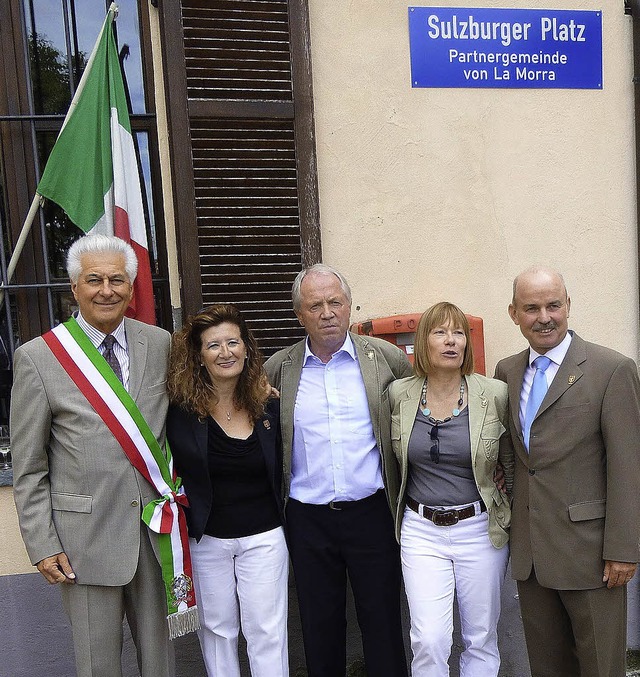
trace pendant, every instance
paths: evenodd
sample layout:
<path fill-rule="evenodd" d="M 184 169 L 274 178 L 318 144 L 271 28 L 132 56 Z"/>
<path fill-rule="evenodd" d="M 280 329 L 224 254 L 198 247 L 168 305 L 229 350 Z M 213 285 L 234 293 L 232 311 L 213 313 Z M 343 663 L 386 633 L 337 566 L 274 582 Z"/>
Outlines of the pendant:
<path fill-rule="evenodd" d="M 459 416 L 460 412 L 460 409 L 456 408 L 454 408 L 452 412 L 452 416 L 455 417 Z"/>
<path fill-rule="evenodd" d="M 422 412 L 425 417 L 429 418 L 431 414 L 431 410 L 428 408 L 426 407 L 421 409 Z"/>

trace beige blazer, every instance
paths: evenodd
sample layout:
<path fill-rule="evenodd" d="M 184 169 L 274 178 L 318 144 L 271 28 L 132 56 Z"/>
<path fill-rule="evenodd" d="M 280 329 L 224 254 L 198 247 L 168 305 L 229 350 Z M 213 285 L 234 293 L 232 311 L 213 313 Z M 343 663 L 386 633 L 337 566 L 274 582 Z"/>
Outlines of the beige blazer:
<path fill-rule="evenodd" d="M 502 548 L 508 541 L 511 515 L 508 498 L 497 489 L 493 481 L 493 474 L 498 460 L 503 464 L 508 487 L 512 485 L 514 458 L 512 445 L 508 442 L 508 434 L 503 438 L 508 426 L 507 387 L 499 381 L 475 374 L 465 377 L 468 398 L 472 467 L 478 490 L 487 508 L 489 520 L 489 537 L 495 548 Z M 419 405 L 424 379 L 416 376 L 393 382 L 388 389 L 391 408 L 391 439 L 394 452 L 400 467 L 400 490 L 396 510 L 396 535 L 399 540 L 401 523 L 405 508 L 408 473 L 408 444 Z"/>
<path fill-rule="evenodd" d="M 157 492 L 133 467 L 109 430 L 69 377 L 40 336 L 20 347 L 14 356 L 14 381 L 11 404 L 11 436 L 14 477 L 14 494 L 22 535 L 32 564 L 62 551 L 67 553 L 79 583 L 98 585 L 126 585 L 135 574 L 139 554 L 141 506 L 157 496 Z M 157 439 L 164 445 L 167 407 L 166 378 L 170 335 L 164 330 L 125 318 L 125 325 L 130 363 L 130 393 Z"/>
<path fill-rule="evenodd" d="M 529 349 L 498 363 L 495 375 L 508 383 L 511 438 L 515 448 L 515 470 L 512 510 L 511 541 L 512 574 L 518 580 L 527 580 L 534 565 L 538 582 L 544 587 L 569 590 L 592 589 L 602 586 L 604 560 L 635 562 L 640 560 L 640 386 L 636 365 L 632 360 L 612 350 L 587 342 L 574 333 L 570 347 L 543 401 L 531 428 L 529 454 L 524 446 L 519 416 L 520 395 Z"/>

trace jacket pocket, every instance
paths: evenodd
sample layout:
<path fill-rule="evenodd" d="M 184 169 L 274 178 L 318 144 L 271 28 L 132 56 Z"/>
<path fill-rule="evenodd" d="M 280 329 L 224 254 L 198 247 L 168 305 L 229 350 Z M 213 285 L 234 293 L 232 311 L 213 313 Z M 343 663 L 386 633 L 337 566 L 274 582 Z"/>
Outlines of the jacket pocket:
<path fill-rule="evenodd" d="M 86 513 L 92 513 L 92 496 L 84 495 L 51 492 L 51 504 L 53 510 Z"/>
<path fill-rule="evenodd" d="M 166 380 L 159 383 L 149 386 L 146 391 L 146 395 L 150 397 L 152 396 L 159 395 L 166 393 L 167 382 Z"/>
<path fill-rule="evenodd" d="M 606 499 L 599 499 L 601 500 L 583 502 L 570 505 L 568 509 L 570 520 L 574 522 L 605 518 L 606 512 Z"/>

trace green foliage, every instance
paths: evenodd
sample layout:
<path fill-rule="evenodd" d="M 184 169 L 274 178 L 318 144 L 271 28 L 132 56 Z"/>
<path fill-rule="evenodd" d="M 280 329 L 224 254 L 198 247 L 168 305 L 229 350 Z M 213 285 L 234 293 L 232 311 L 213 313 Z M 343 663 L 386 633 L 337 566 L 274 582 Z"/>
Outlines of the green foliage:
<path fill-rule="evenodd" d="M 67 56 L 61 53 L 46 36 L 30 34 L 28 38 L 28 44 L 33 96 L 36 114 L 64 114 L 68 109 L 71 99 L 69 64 Z M 86 64 L 86 55 L 80 51 L 74 58 L 74 80 L 76 85 Z"/>

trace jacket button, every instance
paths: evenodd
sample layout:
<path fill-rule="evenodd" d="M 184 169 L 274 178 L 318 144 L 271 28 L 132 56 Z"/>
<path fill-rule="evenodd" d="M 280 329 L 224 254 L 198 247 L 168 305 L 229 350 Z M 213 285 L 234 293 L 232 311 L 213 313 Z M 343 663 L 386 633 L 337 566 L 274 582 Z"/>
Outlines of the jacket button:
<path fill-rule="evenodd" d="M 528 472 L 529 475 L 535 475 L 535 472 L 537 472 L 533 469 L 529 469 Z"/>
<path fill-rule="evenodd" d="M 131 501 L 131 506 L 133 507 L 137 507 L 139 505 L 139 501 L 138 500 L 135 500 Z"/>

